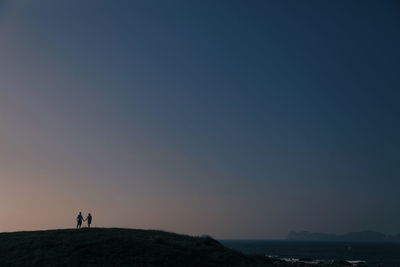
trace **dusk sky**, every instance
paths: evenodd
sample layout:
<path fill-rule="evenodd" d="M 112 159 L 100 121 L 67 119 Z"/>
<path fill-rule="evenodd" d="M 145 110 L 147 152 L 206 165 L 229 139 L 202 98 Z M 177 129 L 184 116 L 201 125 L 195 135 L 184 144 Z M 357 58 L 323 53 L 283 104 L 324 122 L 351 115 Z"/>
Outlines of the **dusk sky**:
<path fill-rule="evenodd" d="M 62 0 L 0 1 L 0 232 L 74 227 L 77 212 L 92 213 L 94 226 L 157 229 L 196 235 L 207 234 L 217 238 L 280 239 L 292 230 L 340 233 L 370 229 L 390 234 L 400 232 L 400 6 L 398 1 L 267 1 L 201 0 L 193 1 L 131 0 Z"/>

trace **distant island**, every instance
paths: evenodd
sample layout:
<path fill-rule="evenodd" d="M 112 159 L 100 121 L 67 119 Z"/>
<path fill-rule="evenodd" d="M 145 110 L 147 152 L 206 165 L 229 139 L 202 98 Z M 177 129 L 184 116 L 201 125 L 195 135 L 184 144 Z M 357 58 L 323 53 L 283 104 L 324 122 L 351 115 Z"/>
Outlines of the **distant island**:
<path fill-rule="evenodd" d="M 342 235 L 322 233 L 304 231 L 300 232 L 291 231 L 287 237 L 288 240 L 297 241 L 331 241 L 354 242 L 391 242 L 395 241 L 396 242 L 400 242 L 400 234 L 394 235 L 386 235 L 382 233 L 374 231 L 370 231 L 350 232 Z"/>

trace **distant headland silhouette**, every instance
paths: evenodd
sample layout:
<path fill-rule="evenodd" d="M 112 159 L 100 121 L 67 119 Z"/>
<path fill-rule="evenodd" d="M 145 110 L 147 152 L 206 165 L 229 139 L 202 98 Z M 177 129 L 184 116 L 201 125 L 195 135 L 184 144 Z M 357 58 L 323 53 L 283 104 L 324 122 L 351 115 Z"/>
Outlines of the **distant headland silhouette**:
<path fill-rule="evenodd" d="M 396 241 L 400 241 L 400 234 L 394 235 L 386 235 L 382 233 L 374 231 L 370 231 L 366 230 L 368 231 L 352 232 L 347 233 L 342 235 L 323 233 L 303 231 L 299 232 L 294 231 L 290 231 L 286 239 L 296 241 L 329 241 L 364 242 L 373 242 Z"/>

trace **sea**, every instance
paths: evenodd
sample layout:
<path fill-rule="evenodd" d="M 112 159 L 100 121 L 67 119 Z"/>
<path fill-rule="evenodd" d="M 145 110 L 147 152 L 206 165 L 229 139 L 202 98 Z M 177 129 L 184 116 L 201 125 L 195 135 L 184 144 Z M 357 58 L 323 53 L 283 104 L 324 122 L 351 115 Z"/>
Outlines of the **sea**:
<path fill-rule="evenodd" d="M 308 241 L 295 241 L 273 240 L 220 240 L 224 245 L 233 249 L 249 254 L 260 254 L 285 259 L 301 259 L 324 260 L 335 260 L 362 261 L 371 267 L 381 266 L 384 267 L 400 267 L 400 242 L 381 242 L 377 243 L 351 242 L 330 242 Z"/>

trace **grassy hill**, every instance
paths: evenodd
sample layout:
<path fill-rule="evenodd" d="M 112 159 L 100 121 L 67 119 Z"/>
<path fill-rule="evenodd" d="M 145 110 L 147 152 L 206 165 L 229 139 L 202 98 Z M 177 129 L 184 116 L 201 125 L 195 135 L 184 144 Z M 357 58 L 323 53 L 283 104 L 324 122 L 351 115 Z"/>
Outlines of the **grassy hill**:
<path fill-rule="evenodd" d="M 226 247 L 210 237 L 194 237 L 161 231 L 111 228 L 84 228 L 79 230 L 73 229 L 5 233 L 0 233 L 0 266 L 108 266 L 161 267 L 165 266 L 178 267 L 228 267 L 239 267 L 243 266 L 256 267 L 280 267 L 311 266 L 315 267 L 322 266 L 338 267 L 352 265 L 345 262 L 336 262 L 318 265 L 310 265 L 306 263 L 290 263 L 277 259 L 269 258 L 262 255 L 246 255 Z"/>
<path fill-rule="evenodd" d="M 156 266 L 252 266 L 270 266 L 268 258 L 245 255 L 225 247 L 215 240 L 209 237 L 193 237 L 160 231 L 108 228 L 88 228 L 77 230 L 73 229 L 4 233 L 0 233 L 0 266 L 139 266 L 147 267 Z"/>

